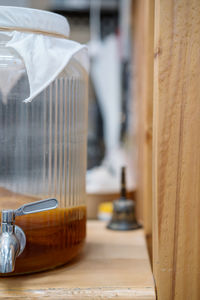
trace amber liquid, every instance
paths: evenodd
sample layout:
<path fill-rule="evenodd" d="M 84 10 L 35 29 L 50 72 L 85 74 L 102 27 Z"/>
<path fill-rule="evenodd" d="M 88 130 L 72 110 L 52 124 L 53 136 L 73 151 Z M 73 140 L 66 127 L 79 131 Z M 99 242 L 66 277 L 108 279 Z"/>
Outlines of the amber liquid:
<path fill-rule="evenodd" d="M 22 228 L 26 236 L 26 246 L 23 252 L 16 260 L 15 271 L 12 273 L 7 274 L 12 275 L 36 272 L 56 267 L 66 263 L 78 254 L 83 246 L 86 234 L 86 210 L 85 206 L 78 206 L 80 207 L 68 208 L 58 208 L 54 210 L 23 216 L 16 217 L 16 225 Z M 13 202 L 13 197 L 9 200 L 9 196 L 6 197 L 4 192 L 4 202 L 7 197 L 7 209 L 9 203 Z M 19 201 L 17 195 L 15 195 L 15 203 Z M 27 198 L 23 196 L 27 203 Z M 0 205 L 2 204 L 0 196 Z M 20 201 L 23 201 L 22 196 Z M 0 274 L 2 276 L 6 274 Z"/>

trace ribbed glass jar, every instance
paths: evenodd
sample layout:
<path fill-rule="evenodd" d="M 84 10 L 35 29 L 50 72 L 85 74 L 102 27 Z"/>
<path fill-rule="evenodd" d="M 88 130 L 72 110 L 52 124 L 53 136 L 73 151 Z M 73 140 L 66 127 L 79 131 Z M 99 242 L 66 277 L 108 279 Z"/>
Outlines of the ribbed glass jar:
<path fill-rule="evenodd" d="M 27 203 L 51 197 L 55 197 L 59 202 L 59 207 L 54 210 L 29 215 L 16 217 L 16 224 L 22 228 L 26 236 L 26 246 L 24 251 L 16 260 L 15 271 L 9 275 L 34 272 L 52 268 L 65 263 L 74 257 L 79 252 L 83 245 L 86 233 L 85 181 L 86 163 L 87 117 L 87 73 L 75 58 L 71 60 L 63 71 L 46 89 L 30 102 L 25 104 L 22 100 L 29 96 L 29 85 L 26 70 L 22 59 L 13 49 L 5 47 L 8 38 L 2 33 L 0 37 L 0 209 L 15 209 Z"/>

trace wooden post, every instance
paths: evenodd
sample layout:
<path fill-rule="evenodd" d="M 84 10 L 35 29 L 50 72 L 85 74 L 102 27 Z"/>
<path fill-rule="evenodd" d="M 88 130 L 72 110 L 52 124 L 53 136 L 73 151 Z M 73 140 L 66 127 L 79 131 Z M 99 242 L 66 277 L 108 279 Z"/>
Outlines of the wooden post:
<path fill-rule="evenodd" d="M 200 300 L 200 294 L 200 0 L 155 0 L 155 27 L 154 106 L 153 147 L 153 267 L 157 290 L 158 300 L 171 300 L 175 299 Z"/>
<path fill-rule="evenodd" d="M 138 184 L 137 203 L 139 220 L 143 223 L 148 243 L 148 247 L 151 255 L 152 235 L 152 131 L 153 97 L 153 55 L 154 33 L 154 0 L 133 0 L 133 18 L 134 30 L 133 34 L 134 58 L 134 70 L 135 70 L 133 79 L 135 88 L 134 99 L 136 103 L 136 109 L 138 122 L 137 123 L 137 134 L 138 156 L 137 174 L 138 180 Z"/>

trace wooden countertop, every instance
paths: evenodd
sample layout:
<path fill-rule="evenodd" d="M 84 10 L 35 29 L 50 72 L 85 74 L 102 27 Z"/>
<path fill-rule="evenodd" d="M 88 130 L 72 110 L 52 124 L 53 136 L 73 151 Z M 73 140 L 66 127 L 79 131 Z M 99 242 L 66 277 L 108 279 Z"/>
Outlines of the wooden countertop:
<path fill-rule="evenodd" d="M 131 299 L 145 300 L 156 299 L 155 295 L 154 284 L 147 252 L 143 230 L 124 232 L 118 232 L 106 230 L 104 222 L 94 221 L 88 221 L 88 231 L 87 242 L 81 255 L 70 263 L 62 267 L 49 271 L 30 275 L 18 276 L 10 278 L 0 278 L 0 299 L 51 299 L 55 300 L 62 299 L 77 299 L 81 300 L 92 299 L 116 299 L 120 300 Z"/>

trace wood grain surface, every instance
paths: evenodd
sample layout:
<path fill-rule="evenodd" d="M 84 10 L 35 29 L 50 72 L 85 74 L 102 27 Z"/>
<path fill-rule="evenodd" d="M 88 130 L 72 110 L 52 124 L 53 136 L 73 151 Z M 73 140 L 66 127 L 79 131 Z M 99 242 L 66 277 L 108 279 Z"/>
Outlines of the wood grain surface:
<path fill-rule="evenodd" d="M 152 236 L 152 133 L 153 111 L 153 60 L 154 38 L 154 0 L 135 0 L 133 7 L 133 39 L 134 73 L 133 80 L 135 88 L 134 89 L 135 93 L 134 98 L 136 104 L 137 132 L 138 159 L 137 170 L 138 180 L 137 203 L 139 219 L 144 224 L 144 228 L 147 239 L 149 242 L 148 247 L 151 254 Z"/>
<path fill-rule="evenodd" d="M 154 213 L 153 248 L 153 257 L 154 271 L 158 296 L 158 300 L 200 300 L 200 294 L 200 165 L 200 0 L 155 0 L 155 63 L 154 86 L 154 114 L 153 143 L 154 205 L 153 209 Z"/>
<path fill-rule="evenodd" d="M 143 230 L 124 232 L 116 232 L 105 229 L 105 223 L 97 221 L 88 221 L 88 235 L 86 245 L 82 255 L 67 265 L 57 269 L 41 273 L 23 276 L 8 278 L 0 278 L 0 299 L 55 299 L 77 299 L 81 300 L 90 299 L 115 299 L 122 300 L 129 299 L 146 300 L 155 299 L 154 284 L 149 262 L 145 241 Z"/>

